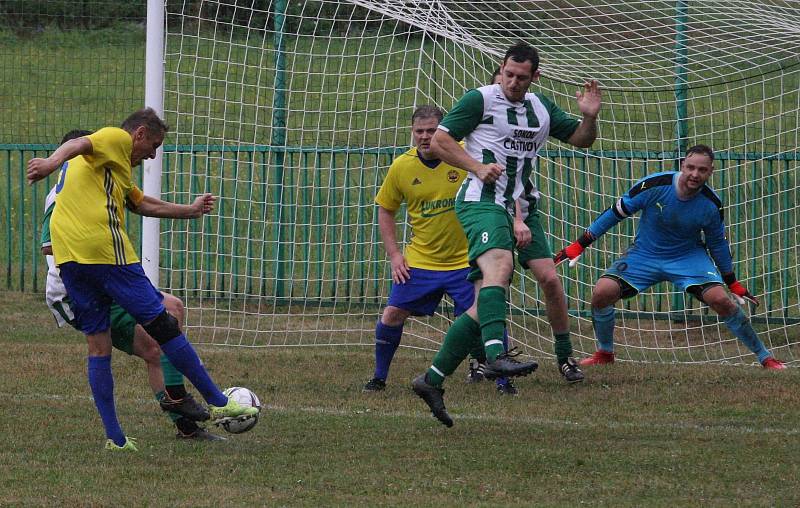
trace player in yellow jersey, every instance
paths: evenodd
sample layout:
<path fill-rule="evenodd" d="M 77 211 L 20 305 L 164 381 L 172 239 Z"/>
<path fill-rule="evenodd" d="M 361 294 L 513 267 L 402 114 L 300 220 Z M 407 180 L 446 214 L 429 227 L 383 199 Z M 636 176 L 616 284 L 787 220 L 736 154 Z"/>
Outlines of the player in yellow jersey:
<path fill-rule="evenodd" d="M 454 212 L 455 195 L 466 174 L 463 170 L 434 159 L 429 152 L 431 138 L 444 114 L 437 107 L 427 105 L 418 107 L 412 115 L 412 134 L 414 147 L 398 157 L 392 164 L 376 197 L 379 228 L 386 252 L 390 261 L 393 284 L 387 305 L 376 325 L 375 369 L 373 378 L 363 387 L 366 392 L 385 390 L 390 365 L 400 342 L 405 322 L 412 315 L 433 315 L 445 293 L 453 299 L 455 316 L 459 315 L 472 305 L 474 298 L 473 285 L 467 279 L 469 269 L 466 238 Z M 412 233 L 410 242 L 403 252 L 397 243 L 395 214 L 405 201 Z"/>
<path fill-rule="evenodd" d="M 154 157 L 169 128 L 150 107 L 131 114 L 119 128 L 106 127 L 90 135 L 67 141 L 47 158 L 34 158 L 28 162 L 27 177 L 30 184 L 39 181 L 60 168 L 55 206 L 51 220 L 52 250 L 65 287 L 72 299 L 77 327 L 88 337 L 88 377 L 95 404 L 105 427 L 107 449 L 136 451 L 136 446 L 123 432 L 117 419 L 113 395 L 113 378 L 111 367 L 110 307 L 114 301 L 132 316 L 159 345 L 172 364 L 191 381 L 209 404 L 211 418 L 218 423 L 232 418 L 252 417 L 259 411 L 255 408 L 245 408 L 223 394 L 214 383 L 193 348 L 184 335 L 176 318 L 167 312 L 162 302 L 163 296 L 147 278 L 124 228 L 124 210 L 126 206 L 143 215 L 178 218 L 199 217 L 212 211 L 215 198 L 209 194 L 201 196 L 191 205 L 172 205 L 165 211 L 160 200 L 150 201 L 132 184 L 131 172 L 142 160 Z"/>

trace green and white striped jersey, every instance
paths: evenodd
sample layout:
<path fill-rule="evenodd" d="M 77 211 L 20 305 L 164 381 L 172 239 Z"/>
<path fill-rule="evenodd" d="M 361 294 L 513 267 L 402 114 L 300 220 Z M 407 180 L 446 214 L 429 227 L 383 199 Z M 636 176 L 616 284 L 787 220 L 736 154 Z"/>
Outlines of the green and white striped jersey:
<path fill-rule="evenodd" d="M 499 83 L 468 91 L 454 106 L 437 128 L 449 133 L 457 141 L 465 140 L 465 149 L 470 156 L 485 164 L 495 162 L 504 167 L 505 171 L 495 183 L 485 184 L 472 173 L 467 176 L 457 196 L 457 202 L 494 202 L 513 214 L 515 200 L 521 197 L 527 185 L 526 199 L 521 200 L 525 217 L 529 201 L 539 197 L 538 191 L 530 182 L 530 176 L 538 153 L 550 135 L 562 141 L 567 141 L 577 128 L 580 122 L 570 117 L 550 100 L 537 93 L 526 93 L 523 102 L 512 102 L 506 97 Z"/>

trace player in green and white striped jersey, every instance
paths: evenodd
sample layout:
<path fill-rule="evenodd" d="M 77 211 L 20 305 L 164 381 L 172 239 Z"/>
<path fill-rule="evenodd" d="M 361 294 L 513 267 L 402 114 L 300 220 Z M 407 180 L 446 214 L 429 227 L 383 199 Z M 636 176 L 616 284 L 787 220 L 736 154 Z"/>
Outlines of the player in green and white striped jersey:
<path fill-rule="evenodd" d="M 538 198 L 538 192 L 530 186 L 530 177 L 538 153 L 550 135 L 579 148 L 590 147 L 597 135 L 596 119 L 601 106 L 601 94 L 598 83 L 593 80 L 585 83 L 583 90 L 576 93 L 577 104 L 582 116 L 581 121 L 571 118 L 546 97 L 528 91 L 531 83 L 540 77 L 538 52 L 522 41 L 508 49 L 500 69 L 501 83 L 468 91 L 445 117 L 432 141 L 432 150 L 441 160 L 470 172 L 457 195 L 456 212 L 468 238 L 470 263 L 474 268 L 471 279 L 483 281 L 474 306 L 454 321 L 428 373 L 413 380 L 414 389 L 428 404 L 435 416 L 443 423 L 453 425 L 444 407 L 441 384 L 454 371 L 476 340 L 483 342 L 487 358 L 486 377 L 526 375 L 537 368 L 536 362 L 519 363 L 503 350 L 502 340 L 507 312 L 506 294 L 513 271 L 513 249 L 528 247 L 531 237 L 517 239 L 512 217 L 519 199 L 521 217 L 525 220 L 529 219 L 531 201 Z M 556 329 L 553 321 L 560 370 L 569 382 L 579 381 L 583 377 L 574 361 L 570 361 L 571 347 L 566 322 L 558 324 L 565 329 Z M 526 255 L 524 261 L 546 259 L 547 245 L 538 245 L 533 257 Z M 534 272 L 537 277 L 550 275 L 558 280 L 553 265 Z M 538 241 L 543 235 L 532 235 Z M 463 139 L 464 147 L 458 144 Z"/>

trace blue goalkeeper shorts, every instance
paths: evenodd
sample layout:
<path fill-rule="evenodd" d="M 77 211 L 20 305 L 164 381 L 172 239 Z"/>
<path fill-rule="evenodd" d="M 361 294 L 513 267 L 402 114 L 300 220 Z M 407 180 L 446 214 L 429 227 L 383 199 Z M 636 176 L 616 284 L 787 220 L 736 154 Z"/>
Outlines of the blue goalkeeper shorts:
<path fill-rule="evenodd" d="M 666 281 L 670 282 L 678 289 L 683 292 L 693 286 L 701 286 L 712 283 L 722 284 L 722 278 L 714 263 L 704 248 L 699 246 L 678 256 L 663 258 L 653 253 L 644 252 L 634 245 L 602 275 L 620 279 L 634 288 L 637 292 L 641 292 L 658 283 Z"/>
<path fill-rule="evenodd" d="M 69 262 L 59 265 L 61 276 L 68 294 L 72 300 L 76 326 L 83 334 L 92 335 L 108 330 L 111 326 L 110 315 L 111 303 L 116 303 L 131 315 L 140 325 L 149 323 L 164 311 L 163 296 L 152 284 L 145 274 L 140 263 L 125 265 L 93 264 L 82 264 L 74 262 Z"/>
<path fill-rule="evenodd" d="M 416 268 L 409 268 L 410 277 L 405 283 L 393 284 L 389 296 L 388 305 L 406 310 L 416 316 L 433 315 L 445 293 L 453 299 L 454 305 L 454 314 L 457 316 L 464 312 L 472 306 L 475 298 L 473 284 L 467 280 L 470 268 L 442 271 L 431 270 Z"/>

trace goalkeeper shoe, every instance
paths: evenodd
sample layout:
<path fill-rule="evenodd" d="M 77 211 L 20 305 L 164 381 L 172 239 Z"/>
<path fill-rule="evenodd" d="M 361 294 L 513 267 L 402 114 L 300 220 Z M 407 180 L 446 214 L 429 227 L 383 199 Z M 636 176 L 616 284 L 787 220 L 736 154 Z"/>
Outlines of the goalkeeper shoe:
<path fill-rule="evenodd" d="M 766 369 L 771 370 L 782 370 L 786 369 L 785 364 L 778 360 L 773 357 L 768 357 L 762 362 L 762 366 Z"/>
<path fill-rule="evenodd" d="M 385 380 L 378 378 L 374 378 L 367 383 L 366 383 L 361 392 L 376 392 L 385 390 L 386 386 Z"/>
<path fill-rule="evenodd" d="M 498 393 L 502 395 L 515 396 L 519 394 L 518 390 L 509 378 L 503 383 L 497 385 L 497 389 Z"/>
<path fill-rule="evenodd" d="M 176 434 L 176 438 L 179 440 L 185 440 L 208 441 L 213 442 L 218 441 L 222 441 L 227 440 L 227 438 L 212 433 L 203 428 L 199 427 L 193 431 L 189 433 L 185 433 L 179 430 Z"/>
<path fill-rule="evenodd" d="M 163 411 L 170 412 L 177 414 L 193 421 L 204 421 L 209 419 L 210 415 L 208 410 L 194 399 L 191 394 L 186 394 L 182 399 L 174 400 L 166 397 L 159 401 L 160 406 Z"/>
<path fill-rule="evenodd" d="M 535 371 L 538 367 L 538 363 L 534 361 L 526 362 L 521 362 L 513 358 L 521 354 L 515 347 L 506 352 L 501 354 L 492 362 L 487 363 L 484 373 L 485 379 L 495 379 L 501 377 L 509 377 L 526 376 Z"/>
<path fill-rule="evenodd" d="M 562 375 L 568 383 L 573 383 L 582 382 L 584 379 L 584 374 L 579 368 L 575 359 L 569 356 L 565 361 L 559 362 L 559 369 Z"/>
<path fill-rule="evenodd" d="M 581 366 L 585 366 L 602 365 L 614 363 L 615 357 L 613 352 L 609 352 L 598 350 L 590 357 L 582 359 L 579 363 Z"/>
<path fill-rule="evenodd" d="M 126 440 L 123 446 L 116 445 L 112 439 L 107 439 L 105 446 L 106 450 L 116 451 L 120 451 L 137 452 L 136 439 L 131 437 L 126 436 Z"/>
<path fill-rule="evenodd" d="M 229 397 L 226 405 L 221 407 L 210 405 L 210 415 L 215 425 L 219 425 L 227 421 L 238 419 L 246 419 L 255 416 L 259 413 L 258 407 L 243 406 L 231 397 Z"/>
<path fill-rule="evenodd" d="M 443 424 L 448 427 L 453 427 L 453 420 L 447 412 L 443 399 L 444 389 L 428 384 L 425 379 L 424 373 L 416 377 L 412 382 L 412 386 L 413 390 L 419 397 L 423 399 L 430 409 L 432 414 Z"/>
<path fill-rule="evenodd" d="M 484 373 L 486 365 L 474 359 L 470 359 L 469 366 L 469 370 L 467 376 L 467 383 L 475 383 L 483 381 L 485 377 Z"/>

